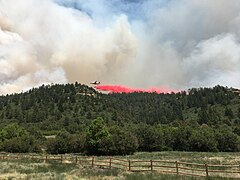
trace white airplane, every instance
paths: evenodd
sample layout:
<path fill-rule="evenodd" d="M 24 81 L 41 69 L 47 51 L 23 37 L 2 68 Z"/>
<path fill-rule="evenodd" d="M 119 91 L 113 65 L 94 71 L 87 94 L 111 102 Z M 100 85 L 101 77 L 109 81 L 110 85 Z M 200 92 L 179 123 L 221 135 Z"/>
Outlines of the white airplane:
<path fill-rule="evenodd" d="M 95 82 L 91 82 L 90 84 L 99 85 L 101 83 L 98 81 L 93 81 Z"/>

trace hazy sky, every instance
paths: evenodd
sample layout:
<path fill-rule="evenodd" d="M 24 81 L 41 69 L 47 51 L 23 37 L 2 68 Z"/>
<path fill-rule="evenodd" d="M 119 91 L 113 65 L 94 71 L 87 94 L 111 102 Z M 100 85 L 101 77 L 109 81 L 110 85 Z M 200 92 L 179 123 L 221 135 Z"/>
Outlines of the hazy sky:
<path fill-rule="evenodd" d="M 239 0 L 18 0 L 0 0 L 0 94 L 17 92 L 46 83 L 62 83 L 78 81 L 82 83 L 87 83 L 96 80 L 109 84 L 120 84 L 133 87 L 158 87 L 165 86 L 175 89 L 186 89 L 192 87 L 222 85 L 227 86 L 240 87 L 240 5 Z"/>

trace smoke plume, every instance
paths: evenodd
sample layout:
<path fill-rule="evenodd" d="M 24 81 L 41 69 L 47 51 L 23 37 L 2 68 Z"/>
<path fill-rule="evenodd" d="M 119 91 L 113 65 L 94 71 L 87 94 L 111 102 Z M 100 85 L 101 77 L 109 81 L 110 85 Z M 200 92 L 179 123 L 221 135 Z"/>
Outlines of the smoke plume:
<path fill-rule="evenodd" d="M 97 80 L 107 84 L 121 84 L 137 88 L 160 87 L 164 86 L 173 89 L 184 89 L 192 87 L 222 85 L 240 87 L 240 4 L 238 0 L 153 0 L 149 1 L 141 0 L 43 0 L 23 0 L 19 1 L 11 0 L 0 0 L 0 94 L 19 92 L 44 83 L 64 83 L 78 81 L 82 83 L 88 83 Z"/>

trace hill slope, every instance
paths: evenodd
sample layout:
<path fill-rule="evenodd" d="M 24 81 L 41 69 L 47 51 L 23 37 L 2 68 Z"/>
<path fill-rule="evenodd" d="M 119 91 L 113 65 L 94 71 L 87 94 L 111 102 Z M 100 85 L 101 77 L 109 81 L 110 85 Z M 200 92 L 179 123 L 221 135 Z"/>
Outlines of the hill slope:
<path fill-rule="evenodd" d="M 180 150 L 223 151 L 237 151 L 239 146 L 240 124 L 240 100 L 239 91 L 235 89 L 219 86 L 208 88 L 191 89 L 187 92 L 174 93 L 170 94 L 140 93 L 120 94 L 102 94 L 87 86 L 77 83 L 73 84 L 42 85 L 41 87 L 32 89 L 25 93 L 9 95 L 0 97 L 0 127 L 4 128 L 10 124 L 16 124 L 25 129 L 31 133 L 34 129 L 46 135 L 50 135 L 65 131 L 71 134 L 82 134 L 84 141 L 94 120 L 98 119 L 107 128 L 107 132 L 114 137 L 115 129 L 120 129 L 119 133 L 124 136 L 130 136 L 122 132 L 130 132 L 138 150 L 151 151 L 166 149 Z M 232 137 L 236 147 L 222 147 L 217 143 L 222 141 L 222 136 L 228 135 Z M 203 138 L 214 139 L 211 145 L 207 145 Z M 204 128 L 202 131 L 196 131 L 200 128 Z M 201 140 L 201 145 L 196 142 Z"/>

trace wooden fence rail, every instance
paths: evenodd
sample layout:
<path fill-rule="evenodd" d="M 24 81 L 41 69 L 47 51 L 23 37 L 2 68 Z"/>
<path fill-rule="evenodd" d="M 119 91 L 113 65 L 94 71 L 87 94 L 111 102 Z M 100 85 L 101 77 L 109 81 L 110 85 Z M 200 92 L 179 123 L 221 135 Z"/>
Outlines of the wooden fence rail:
<path fill-rule="evenodd" d="M 140 172 L 149 171 L 168 173 L 180 175 L 199 176 L 220 176 L 227 177 L 236 178 L 240 179 L 240 165 L 223 165 L 203 164 L 184 162 L 177 161 L 155 160 L 129 160 L 112 157 L 97 157 L 93 156 L 91 157 L 87 156 L 71 155 L 38 155 L 24 154 L 20 154 L 0 153 L 0 160 L 24 160 L 41 161 L 45 163 L 51 163 L 55 162 L 64 163 L 72 163 L 79 164 L 85 167 L 90 167 L 111 168 L 115 168 L 135 172 Z"/>

